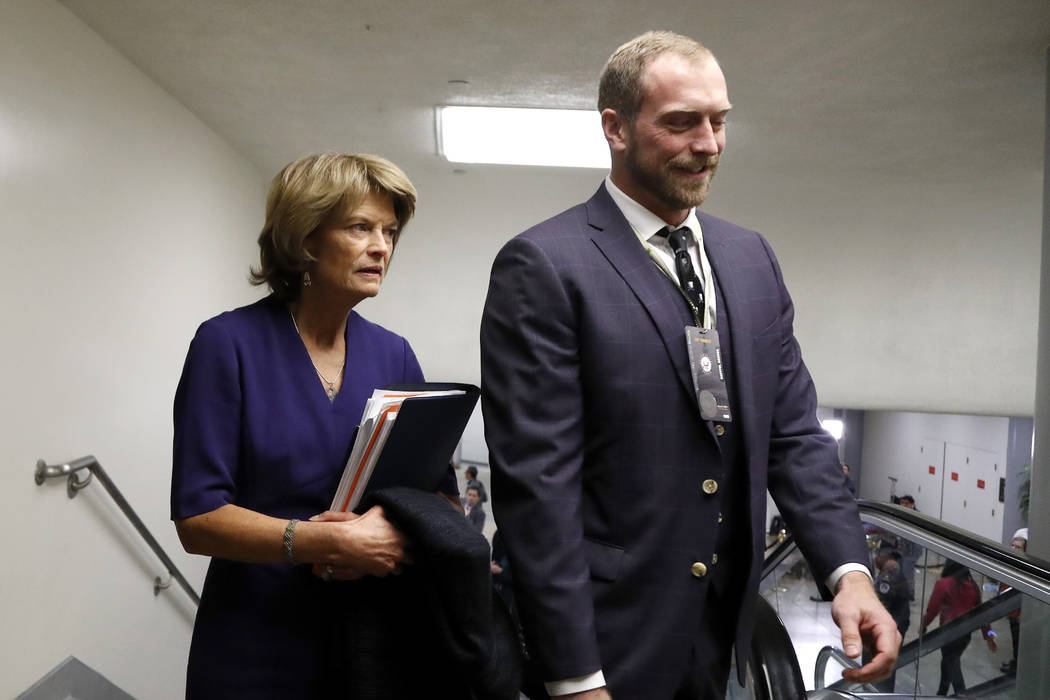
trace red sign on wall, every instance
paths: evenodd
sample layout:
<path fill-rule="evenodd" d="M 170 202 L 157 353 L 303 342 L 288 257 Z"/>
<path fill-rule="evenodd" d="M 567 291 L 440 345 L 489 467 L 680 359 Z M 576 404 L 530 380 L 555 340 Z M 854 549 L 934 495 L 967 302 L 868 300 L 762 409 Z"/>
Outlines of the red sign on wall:
<path fill-rule="evenodd" d="M 985 481 L 982 479 L 978 479 L 977 482 L 977 486 L 980 490 L 985 488 Z"/>
<path fill-rule="evenodd" d="M 929 467 L 929 474 L 933 475 L 936 474 L 936 470 L 935 466 L 931 465 Z"/>
<path fill-rule="evenodd" d="M 957 481 L 959 480 L 959 476 L 957 472 L 951 472 L 951 480 L 953 481 Z"/>

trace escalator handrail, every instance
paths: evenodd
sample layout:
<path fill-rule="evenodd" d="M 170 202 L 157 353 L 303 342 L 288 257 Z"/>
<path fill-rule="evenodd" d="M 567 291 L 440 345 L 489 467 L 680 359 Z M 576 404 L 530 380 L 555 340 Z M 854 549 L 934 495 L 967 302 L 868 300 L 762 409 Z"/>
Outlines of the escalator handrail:
<path fill-rule="evenodd" d="M 982 603 L 974 608 L 944 624 L 924 633 L 901 647 L 898 657 L 897 666 L 901 667 L 910 664 L 916 659 L 940 648 L 947 644 L 973 632 L 1021 608 L 1021 593 L 1016 590 L 1008 590 Z"/>
<path fill-rule="evenodd" d="M 868 501 L 857 501 L 862 520 L 879 526 L 894 534 L 901 535 L 918 544 L 980 571 L 1045 603 L 1050 603 L 1050 562 L 1002 545 L 994 541 L 974 534 L 927 515 L 895 505 Z"/>
<path fill-rule="evenodd" d="M 1001 618 L 1020 608 L 1022 595 L 1016 590 L 1008 590 L 965 613 L 903 645 L 900 649 L 895 668 L 902 668 L 956 640 Z M 834 658 L 845 667 L 854 662 L 835 647 L 827 646 L 818 654 L 815 672 L 818 684 L 814 687 L 821 688 L 824 674 L 824 668 L 829 658 Z M 857 689 L 857 685 L 843 679 L 826 686 L 832 690 Z M 866 686 L 859 690 L 866 691 Z M 988 687 L 999 687 L 993 684 Z"/>
<path fill-rule="evenodd" d="M 840 690 L 846 687 L 863 692 L 876 693 L 881 692 L 875 686 L 868 684 L 857 684 L 842 680 L 836 682 L 829 686 L 825 686 L 825 679 L 827 662 L 833 659 L 844 668 L 849 669 L 861 668 L 861 664 L 847 656 L 843 650 L 829 645 L 824 647 L 819 651 L 815 665 L 814 678 L 814 689 L 819 690 L 827 687 L 834 690 Z"/>
<path fill-rule="evenodd" d="M 780 618 L 768 601 L 760 596 L 757 602 L 754 615 L 754 624 L 749 659 L 749 663 L 755 685 L 752 689 L 753 697 L 763 700 L 805 699 L 806 695 L 804 681 L 792 641 Z"/>

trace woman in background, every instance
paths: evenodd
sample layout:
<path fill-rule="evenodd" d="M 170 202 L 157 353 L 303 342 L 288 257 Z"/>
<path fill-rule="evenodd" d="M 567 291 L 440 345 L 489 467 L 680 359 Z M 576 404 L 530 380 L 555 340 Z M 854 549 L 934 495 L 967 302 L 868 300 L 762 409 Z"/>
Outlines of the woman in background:
<path fill-rule="evenodd" d="M 922 621 L 921 632 L 925 633 L 927 626 L 940 613 L 940 626 L 944 625 L 975 607 L 981 602 L 980 592 L 967 567 L 947 559 L 944 565 L 941 577 L 935 584 Z M 971 633 L 967 634 L 941 647 L 942 658 L 940 668 L 938 695 L 947 695 L 950 685 L 958 696 L 965 693 L 966 687 L 961 668 L 961 657 L 971 638 Z M 994 652 L 997 648 L 994 633 L 986 626 L 982 632 L 990 650 Z"/>
<path fill-rule="evenodd" d="M 403 172 L 387 160 L 373 156 L 325 154 L 301 158 L 285 167 L 272 182 L 267 199 L 265 224 L 259 236 L 260 267 L 252 271 L 252 283 L 268 285 L 272 293 L 258 302 L 214 317 L 201 325 L 190 347 L 174 403 L 174 458 L 171 507 L 178 533 L 187 552 L 212 556 L 193 633 L 187 679 L 187 697 L 317 698 L 341 686 L 332 619 L 340 599 L 355 591 L 326 581 L 397 574 L 408 561 L 405 540 L 377 505 L 360 516 L 324 513 L 336 490 L 363 407 L 373 389 L 394 383 L 423 381 L 423 374 L 406 340 L 362 318 L 352 308 L 380 291 L 395 246 L 415 210 L 416 192 Z M 454 474 L 440 489 L 458 503 Z"/>

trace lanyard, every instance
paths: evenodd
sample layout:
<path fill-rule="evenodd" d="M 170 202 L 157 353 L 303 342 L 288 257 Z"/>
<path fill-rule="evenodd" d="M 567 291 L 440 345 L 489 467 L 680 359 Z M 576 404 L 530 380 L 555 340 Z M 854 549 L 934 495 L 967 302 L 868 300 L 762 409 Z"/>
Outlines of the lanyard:
<path fill-rule="evenodd" d="M 634 230 L 635 234 L 650 257 L 660 270 L 674 285 L 686 302 L 697 327 L 706 328 L 705 322 L 709 296 L 707 292 L 707 278 L 711 271 L 704 270 L 705 276 L 704 284 L 705 292 L 703 296 L 705 308 L 701 309 L 696 306 L 681 287 L 676 276 L 664 263 L 656 251 L 638 231 Z"/>

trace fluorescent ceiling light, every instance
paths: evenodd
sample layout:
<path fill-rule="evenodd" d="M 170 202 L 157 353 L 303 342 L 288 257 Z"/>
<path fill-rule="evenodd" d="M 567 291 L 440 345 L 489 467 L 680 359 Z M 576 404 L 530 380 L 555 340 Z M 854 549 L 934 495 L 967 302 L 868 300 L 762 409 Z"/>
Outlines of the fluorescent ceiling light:
<path fill-rule="evenodd" d="M 439 151 L 448 161 L 462 163 L 484 163 L 609 169 L 610 161 L 608 147 L 597 110 L 572 110 L 444 106 L 437 109 Z"/>
<path fill-rule="evenodd" d="M 844 421 L 837 419 L 826 419 L 821 421 L 821 425 L 824 430 L 829 433 L 838 441 L 842 439 L 844 432 Z"/>

